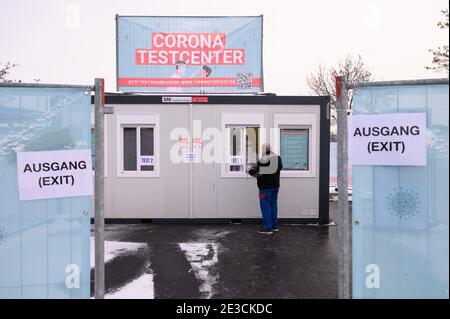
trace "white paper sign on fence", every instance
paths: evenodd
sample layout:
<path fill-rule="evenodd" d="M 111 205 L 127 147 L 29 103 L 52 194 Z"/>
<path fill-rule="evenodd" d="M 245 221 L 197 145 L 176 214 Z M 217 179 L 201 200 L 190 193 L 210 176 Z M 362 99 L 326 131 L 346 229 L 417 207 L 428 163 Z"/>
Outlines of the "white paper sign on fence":
<path fill-rule="evenodd" d="M 65 197 L 88 196 L 93 194 L 93 180 L 92 175 L 91 152 L 90 148 L 80 150 L 45 151 L 31 152 L 17 152 L 17 165 L 19 192 L 19 196 L 20 200 L 28 200 L 58 198 Z"/>
<path fill-rule="evenodd" d="M 391 114 L 361 115 L 354 115 L 349 118 L 349 152 L 352 165 L 381 165 L 416 166 L 427 166 L 427 153 L 426 148 L 427 142 L 426 113 L 393 113 Z"/>

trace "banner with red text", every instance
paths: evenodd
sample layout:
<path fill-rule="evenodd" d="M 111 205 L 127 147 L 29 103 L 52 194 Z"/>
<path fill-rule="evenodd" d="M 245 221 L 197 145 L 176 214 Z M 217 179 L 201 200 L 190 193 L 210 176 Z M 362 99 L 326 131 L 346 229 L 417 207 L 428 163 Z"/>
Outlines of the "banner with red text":
<path fill-rule="evenodd" d="M 255 93 L 263 91 L 262 66 L 262 16 L 250 17 L 169 17 L 117 16 L 117 90 L 129 92 L 175 93 Z"/>

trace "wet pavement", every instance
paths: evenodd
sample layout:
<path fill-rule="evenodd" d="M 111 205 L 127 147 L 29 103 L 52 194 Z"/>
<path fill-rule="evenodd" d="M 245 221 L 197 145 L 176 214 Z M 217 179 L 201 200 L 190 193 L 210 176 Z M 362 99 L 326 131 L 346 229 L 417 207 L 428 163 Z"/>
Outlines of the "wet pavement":
<path fill-rule="evenodd" d="M 233 224 L 219 225 L 188 225 L 119 224 L 121 225 L 106 225 L 105 282 L 107 298 L 278 298 L 337 298 L 337 268 L 338 262 L 337 247 L 337 226 L 285 225 L 281 225 L 279 233 L 269 236 L 256 233 L 258 225 Z M 336 221 L 336 203 L 330 202 L 330 218 Z"/>

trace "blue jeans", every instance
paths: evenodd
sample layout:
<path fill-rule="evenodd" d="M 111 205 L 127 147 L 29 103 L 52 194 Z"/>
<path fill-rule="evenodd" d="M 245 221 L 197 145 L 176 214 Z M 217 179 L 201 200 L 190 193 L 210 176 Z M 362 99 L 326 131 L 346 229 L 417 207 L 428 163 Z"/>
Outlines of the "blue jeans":
<path fill-rule="evenodd" d="M 279 188 L 272 188 L 270 189 L 259 189 L 259 193 L 260 205 L 263 218 L 263 226 L 264 230 L 269 230 L 274 229 L 278 227 L 277 218 L 277 200 Z"/>

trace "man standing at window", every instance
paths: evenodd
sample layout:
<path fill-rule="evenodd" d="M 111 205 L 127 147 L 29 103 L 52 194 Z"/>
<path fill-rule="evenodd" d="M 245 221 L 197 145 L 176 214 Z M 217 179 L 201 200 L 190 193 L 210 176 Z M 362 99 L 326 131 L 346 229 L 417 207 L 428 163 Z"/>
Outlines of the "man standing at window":
<path fill-rule="evenodd" d="M 269 235 L 279 231 L 277 219 L 277 201 L 280 184 L 280 171 L 283 169 L 281 157 L 271 151 L 271 147 L 269 143 L 265 143 L 262 148 L 263 156 L 257 162 L 256 166 L 251 167 L 248 171 L 249 174 L 257 179 L 257 185 L 259 189 L 259 197 L 261 210 L 263 218 L 263 228 L 257 232 L 262 234 Z"/>

